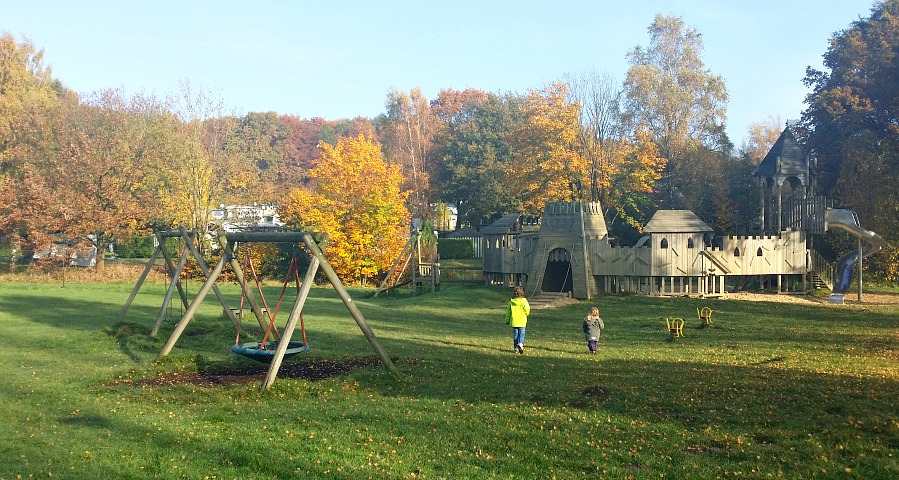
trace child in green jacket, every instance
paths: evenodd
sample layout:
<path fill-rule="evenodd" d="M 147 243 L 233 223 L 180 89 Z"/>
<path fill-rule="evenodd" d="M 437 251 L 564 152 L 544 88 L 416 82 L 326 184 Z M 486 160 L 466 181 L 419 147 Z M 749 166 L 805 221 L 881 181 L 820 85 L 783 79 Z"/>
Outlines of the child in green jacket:
<path fill-rule="evenodd" d="M 527 322 L 530 311 L 530 305 L 525 297 L 525 293 L 523 287 L 515 287 L 514 294 L 508 305 L 506 316 L 507 324 L 511 325 L 513 330 L 513 352 L 523 354 L 524 341 Z"/>

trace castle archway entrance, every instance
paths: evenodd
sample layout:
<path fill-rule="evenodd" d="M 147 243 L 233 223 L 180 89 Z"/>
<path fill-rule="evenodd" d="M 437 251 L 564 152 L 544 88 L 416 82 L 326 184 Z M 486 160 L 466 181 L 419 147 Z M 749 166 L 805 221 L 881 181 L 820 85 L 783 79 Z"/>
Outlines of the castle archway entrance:
<path fill-rule="evenodd" d="M 551 250 L 548 256 L 543 279 L 541 286 L 541 290 L 547 292 L 573 292 L 573 283 L 571 263 L 571 255 L 566 249 L 560 248 Z"/>

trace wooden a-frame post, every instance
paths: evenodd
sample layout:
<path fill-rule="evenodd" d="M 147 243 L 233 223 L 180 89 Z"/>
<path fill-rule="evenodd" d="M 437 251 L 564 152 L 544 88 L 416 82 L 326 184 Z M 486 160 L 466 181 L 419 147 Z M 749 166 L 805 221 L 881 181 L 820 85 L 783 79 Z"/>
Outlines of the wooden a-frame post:
<path fill-rule="evenodd" d="M 245 289 L 245 280 L 233 253 L 232 244 L 257 242 L 274 243 L 303 243 L 312 255 L 311 261 L 279 342 L 262 387 L 263 392 L 274 382 L 290 341 L 291 336 L 299 319 L 316 273 L 321 268 L 336 291 L 379 358 L 388 370 L 395 375 L 399 375 L 390 358 L 379 342 L 360 311 L 352 300 L 336 273 L 325 258 L 320 243 L 324 245 L 327 235 L 305 232 L 244 232 L 223 234 L 220 237 L 225 248 L 223 255 L 212 271 L 207 275 L 207 279 L 196 295 L 157 356 L 157 360 L 168 355 L 198 309 L 203 300 L 221 274 L 226 264 L 237 265 L 239 269 L 234 272 Z M 223 298 L 218 297 L 226 313 L 231 311 Z"/>
<path fill-rule="evenodd" d="M 402 285 L 398 280 L 402 277 L 415 255 L 415 249 L 414 247 L 418 240 L 419 235 L 417 231 L 409 237 L 400 254 L 395 260 L 391 267 L 380 283 L 378 288 L 372 296 L 377 297 L 380 293 Z M 412 277 L 414 286 L 415 268 L 413 265 Z M 397 267 L 402 263 L 402 268 L 397 271 Z"/>
<path fill-rule="evenodd" d="M 180 280 L 180 276 L 184 269 L 189 253 L 193 256 L 202 272 L 208 277 L 209 273 L 206 264 L 196 246 L 195 242 L 197 235 L 196 231 L 188 231 L 182 227 L 177 231 L 163 231 L 155 232 L 156 246 L 152 254 L 119 314 L 118 321 L 122 321 L 125 317 L 127 312 L 158 258 L 162 255 L 170 282 L 150 335 L 155 337 L 158 333 L 174 293 L 177 288 L 183 305 L 186 310 L 189 306 L 189 302 Z M 180 237 L 184 240 L 185 246 L 180 256 L 177 266 L 173 264 L 171 255 L 166 247 L 165 239 Z M 229 309 L 226 313 L 234 325 L 237 325 L 237 320 Z M 223 302 L 223 297 L 218 287 L 213 285 L 216 294 Z"/>
<path fill-rule="evenodd" d="M 154 233 L 156 244 L 154 249 L 150 257 L 124 305 L 121 309 L 117 320 L 120 322 L 126 317 L 127 312 L 149 274 L 156 261 L 160 256 L 164 256 L 167 274 L 170 280 L 170 285 L 160 310 L 160 317 L 164 315 L 165 311 L 168 307 L 172 291 L 177 287 L 184 306 L 188 306 L 188 302 L 185 291 L 178 280 L 182 266 L 179 260 L 179 269 L 172 266 L 170 262 L 170 257 L 166 250 L 165 239 L 181 236 L 180 232 L 161 231 Z M 182 260 L 189 251 L 185 248 L 182 254 Z M 193 236 L 190 235 L 189 242 L 193 242 Z"/>

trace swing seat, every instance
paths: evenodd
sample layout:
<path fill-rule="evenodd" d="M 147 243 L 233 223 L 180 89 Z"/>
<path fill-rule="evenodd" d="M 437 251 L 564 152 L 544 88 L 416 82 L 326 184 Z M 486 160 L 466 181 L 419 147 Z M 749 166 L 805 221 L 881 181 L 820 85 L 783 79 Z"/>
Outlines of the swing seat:
<path fill-rule="evenodd" d="M 257 342 L 251 342 L 240 344 L 236 344 L 231 347 L 232 352 L 263 363 L 271 363 L 278 345 L 279 341 L 269 341 L 262 346 Z M 284 355 L 285 359 L 301 353 L 307 352 L 310 348 L 308 344 L 300 341 L 290 341 Z"/>

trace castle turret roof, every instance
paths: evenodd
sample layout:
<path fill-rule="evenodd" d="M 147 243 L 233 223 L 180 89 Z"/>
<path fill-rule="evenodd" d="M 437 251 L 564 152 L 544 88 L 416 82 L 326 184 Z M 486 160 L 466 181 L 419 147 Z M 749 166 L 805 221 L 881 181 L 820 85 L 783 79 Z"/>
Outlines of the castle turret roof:
<path fill-rule="evenodd" d="M 653 216 L 644 228 L 644 232 L 649 233 L 679 233 L 702 232 L 711 232 L 714 230 L 689 210 L 659 210 Z"/>
<path fill-rule="evenodd" d="M 521 215 L 517 213 L 508 214 L 498 219 L 489 225 L 484 227 L 480 231 L 482 235 L 500 235 L 512 232 L 517 223 L 518 220 Z"/>
<path fill-rule="evenodd" d="M 760 177 L 771 177 L 777 175 L 798 175 L 805 176 L 808 172 L 808 160 L 801 145 L 788 127 L 781 134 L 778 139 L 766 155 L 756 168 L 755 176 Z"/>

